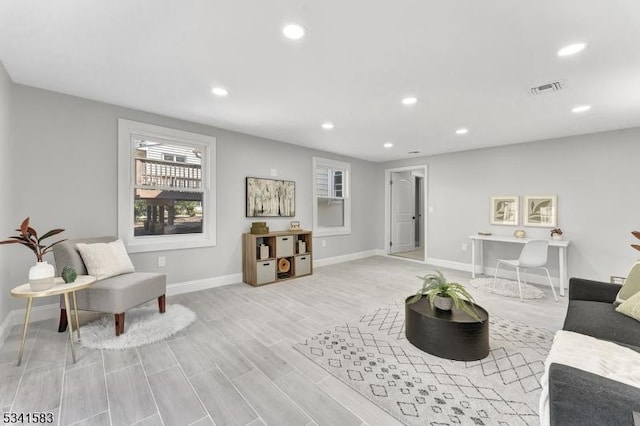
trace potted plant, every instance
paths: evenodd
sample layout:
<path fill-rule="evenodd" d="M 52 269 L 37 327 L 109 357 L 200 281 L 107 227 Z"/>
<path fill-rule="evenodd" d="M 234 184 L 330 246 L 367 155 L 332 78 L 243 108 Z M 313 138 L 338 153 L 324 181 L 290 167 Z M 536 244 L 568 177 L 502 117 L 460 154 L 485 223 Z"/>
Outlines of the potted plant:
<path fill-rule="evenodd" d="M 435 307 L 442 310 L 451 310 L 453 306 L 464 311 L 475 319 L 479 320 L 479 316 L 476 312 L 473 304 L 468 302 L 473 302 L 474 300 L 463 285 L 453 282 L 449 282 L 439 270 L 434 274 L 427 274 L 423 277 L 417 277 L 423 280 L 423 285 L 407 303 L 412 304 L 417 302 L 425 295 L 428 299 L 431 307 Z"/>
<path fill-rule="evenodd" d="M 64 229 L 53 229 L 39 236 L 35 229 L 28 225 L 31 218 L 27 217 L 16 230 L 20 234 L 16 236 L 11 236 L 8 240 L 0 241 L 0 244 L 21 244 L 29 248 L 35 254 L 37 262 L 35 266 L 31 267 L 29 271 L 29 282 L 33 291 L 42 291 L 53 287 L 55 272 L 54 267 L 43 260 L 43 256 L 52 250 L 55 245 L 65 240 L 65 239 L 57 241 L 48 245 L 43 244 L 43 240 L 47 239 L 64 231 Z"/>
<path fill-rule="evenodd" d="M 550 231 L 550 232 L 552 239 L 559 240 L 563 239 L 562 238 L 563 231 L 559 228 L 555 228 Z"/>

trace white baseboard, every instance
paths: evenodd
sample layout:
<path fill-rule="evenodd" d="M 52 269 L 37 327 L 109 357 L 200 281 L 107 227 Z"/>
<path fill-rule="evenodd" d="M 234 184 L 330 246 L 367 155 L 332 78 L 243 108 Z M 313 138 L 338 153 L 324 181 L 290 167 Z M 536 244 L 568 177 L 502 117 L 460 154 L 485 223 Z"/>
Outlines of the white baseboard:
<path fill-rule="evenodd" d="M 351 261 L 370 257 L 380 255 L 381 251 L 383 256 L 385 254 L 380 250 L 370 250 L 366 251 L 358 252 L 339 256 L 314 260 L 313 265 L 314 268 L 321 267 Z"/>
<path fill-rule="evenodd" d="M 526 275 L 527 283 L 532 283 L 545 285 L 549 286 L 549 282 L 547 277 L 543 270 L 538 269 L 536 272 L 544 274 L 544 275 L 535 274 L 528 272 Z M 502 266 L 499 270 L 499 277 L 514 280 L 518 279 L 514 268 L 502 268 Z M 495 273 L 495 267 L 485 267 L 483 275 L 493 277 Z M 557 291 L 559 285 L 559 279 L 551 270 L 551 280 Z M 521 279 L 524 280 L 524 276 L 521 271 Z"/>
<path fill-rule="evenodd" d="M 26 311 L 26 306 L 25 308 L 17 309 L 10 311 L 4 321 L 0 326 L 0 347 L 3 345 L 12 329 L 16 325 L 22 325 L 23 323 Z M 60 305 L 56 303 L 45 305 L 32 307 L 30 317 L 30 323 L 59 317 L 60 309 Z"/>
<path fill-rule="evenodd" d="M 471 265 L 461 262 L 432 258 L 427 258 L 427 264 L 435 266 L 444 267 L 451 269 L 469 272 L 471 272 Z"/>
<path fill-rule="evenodd" d="M 171 284 L 167 285 L 167 296 L 169 296 L 187 293 L 214 288 L 242 282 L 242 273 L 236 273 L 227 275 L 203 279 Z"/>
<path fill-rule="evenodd" d="M 472 269 L 472 265 L 467 263 L 445 260 L 443 259 L 427 258 L 427 264 L 435 266 L 439 266 L 471 273 Z M 527 273 L 527 282 L 539 284 L 548 285 L 548 279 L 546 275 L 542 275 L 530 273 Z M 515 269 L 506 267 L 501 267 L 499 270 L 499 277 L 514 280 L 517 278 Z M 485 266 L 483 275 L 492 277 L 495 273 L 495 267 L 489 267 Z M 552 273 L 551 278 L 553 285 L 557 287 L 559 286 L 559 278 Z M 537 272 L 544 272 L 541 270 L 537 270 Z M 523 279 L 525 278 L 521 275 Z"/>

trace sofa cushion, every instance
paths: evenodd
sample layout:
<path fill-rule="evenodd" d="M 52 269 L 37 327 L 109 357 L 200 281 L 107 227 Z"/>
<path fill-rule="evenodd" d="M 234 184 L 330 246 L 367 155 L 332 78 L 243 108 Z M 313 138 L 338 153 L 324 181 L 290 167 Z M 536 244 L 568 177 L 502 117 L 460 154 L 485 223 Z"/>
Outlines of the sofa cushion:
<path fill-rule="evenodd" d="M 616 304 L 620 304 L 634 295 L 640 292 L 640 260 L 633 265 L 633 266 L 626 279 L 624 284 L 618 293 L 616 297 Z"/>
<path fill-rule="evenodd" d="M 620 342 L 629 345 L 640 346 L 640 322 L 615 311 L 615 307 L 612 303 L 578 300 L 570 300 L 563 328 L 565 330 L 584 334 L 598 338 L 615 342 Z"/>
<path fill-rule="evenodd" d="M 157 273 L 135 272 L 105 279 L 97 282 L 88 288 L 77 292 L 78 309 L 109 313 L 120 313 L 165 294 L 166 290 L 166 275 Z"/>
<path fill-rule="evenodd" d="M 616 308 L 616 311 L 628 316 L 640 322 L 640 292 L 639 292 L 629 298 Z"/>
<path fill-rule="evenodd" d="M 128 273 L 134 272 L 134 267 L 127 253 L 122 240 L 118 240 L 106 243 L 96 243 L 92 244 L 80 243 L 76 244 L 89 275 L 95 276 L 97 280 L 102 280 L 106 278 Z"/>

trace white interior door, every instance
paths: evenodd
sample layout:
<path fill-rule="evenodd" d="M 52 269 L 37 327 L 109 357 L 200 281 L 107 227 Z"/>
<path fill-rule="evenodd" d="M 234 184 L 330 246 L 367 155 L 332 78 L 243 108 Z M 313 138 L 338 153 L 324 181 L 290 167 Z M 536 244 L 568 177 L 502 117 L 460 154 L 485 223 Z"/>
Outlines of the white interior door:
<path fill-rule="evenodd" d="M 397 253 L 415 250 L 415 180 L 410 172 L 393 172 L 391 175 L 392 179 L 391 192 L 391 242 L 390 253 Z"/>

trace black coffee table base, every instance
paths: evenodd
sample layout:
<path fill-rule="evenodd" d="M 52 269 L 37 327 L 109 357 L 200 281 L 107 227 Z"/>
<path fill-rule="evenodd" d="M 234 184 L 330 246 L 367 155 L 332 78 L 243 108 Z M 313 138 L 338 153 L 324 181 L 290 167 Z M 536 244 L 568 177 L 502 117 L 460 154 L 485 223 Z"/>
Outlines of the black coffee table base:
<path fill-rule="evenodd" d="M 463 361 L 471 361 L 483 359 L 489 354 L 489 327 L 488 312 L 479 306 L 474 306 L 481 320 L 475 319 L 462 310 L 454 308 L 450 311 L 445 311 L 430 307 L 428 299 L 424 296 L 419 302 L 405 305 L 406 320 L 405 327 L 405 334 L 409 342 L 423 351 L 442 358 Z"/>

